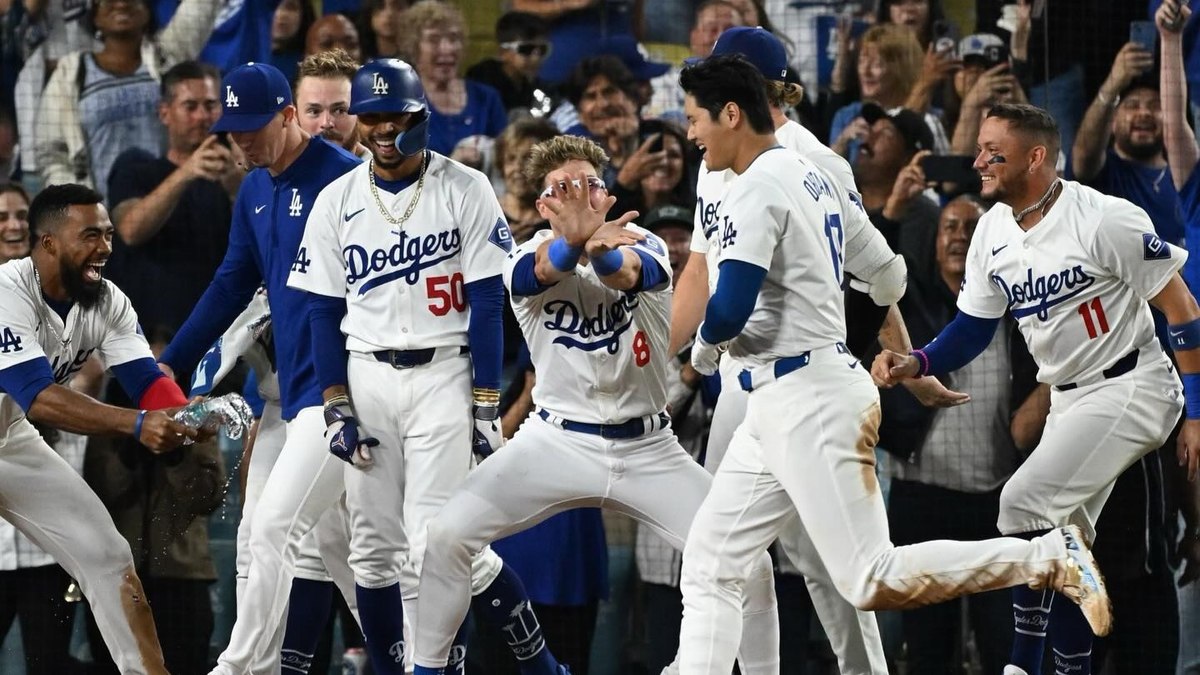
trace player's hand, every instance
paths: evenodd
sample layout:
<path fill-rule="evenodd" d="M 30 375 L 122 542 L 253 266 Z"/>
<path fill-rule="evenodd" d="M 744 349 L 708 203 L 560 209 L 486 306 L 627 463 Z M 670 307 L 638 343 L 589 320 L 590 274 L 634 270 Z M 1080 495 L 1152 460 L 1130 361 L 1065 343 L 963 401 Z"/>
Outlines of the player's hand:
<path fill-rule="evenodd" d="M 645 236 L 627 228 L 624 226 L 638 216 L 638 211 L 629 211 L 616 220 L 607 222 L 598 229 L 586 243 L 584 249 L 589 258 L 602 255 L 623 246 L 631 246 L 645 240 Z"/>
<path fill-rule="evenodd" d="M 904 380 L 902 384 L 923 406 L 931 408 L 945 408 L 954 407 L 968 403 L 971 399 L 970 394 L 953 391 L 947 388 L 936 378 L 932 377 Z M 876 382 L 877 386 L 883 386 Z"/>
<path fill-rule="evenodd" d="M 698 330 L 691 352 L 691 363 L 694 369 L 702 375 L 711 375 L 717 371 L 720 356 L 727 350 L 727 343 L 719 345 L 710 344 L 701 337 Z"/>
<path fill-rule="evenodd" d="M 147 412 L 143 420 L 140 434 L 137 440 L 143 445 L 155 453 L 163 453 L 174 449 L 188 440 L 194 441 L 198 436 L 198 431 L 175 421 L 172 416 L 165 410 L 154 410 Z"/>
<path fill-rule="evenodd" d="M 885 349 L 875 359 L 871 368 L 871 375 L 877 387 L 884 388 L 889 388 L 906 379 L 915 378 L 919 371 L 921 365 L 915 356 L 901 354 Z"/>
<path fill-rule="evenodd" d="M 215 181 L 222 179 L 232 164 L 232 156 L 230 149 L 221 144 L 216 135 L 209 135 L 192 154 L 181 168 L 189 178 L 200 178 Z"/>
<path fill-rule="evenodd" d="M 1179 0 L 1164 0 L 1155 14 L 1155 22 L 1159 30 L 1160 35 L 1164 37 L 1174 37 L 1180 35 L 1190 16 L 1191 10 L 1186 4 L 1181 6 Z"/>
<path fill-rule="evenodd" d="M 363 433 L 349 404 L 341 404 L 327 408 L 324 413 L 327 426 L 326 433 L 331 454 L 359 468 L 365 468 L 371 465 L 373 461 L 370 449 L 379 445 L 378 440 Z"/>
<path fill-rule="evenodd" d="M 586 174 L 582 171 L 552 187 L 552 194 L 541 199 L 551 213 L 550 221 L 571 246 L 583 247 L 591 237 L 605 222 L 606 214 L 616 202 L 616 198 L 607 194 L 598 208 L 593 206 Z"/>
<path fill-rule="evenodd" d="M 1109 75 L 1101 89 L 1109 100 L 1113 100 L 1122 92 L 1137 78 L 1149 71 L 1154 65 L 1154 53 L 1144 50 L 1138 43 L 1129 42 L 1122 47 L 1115 58 Z"/>
<path fill-rule="evenodd" d="M 500 420 L 498 416 L 492 419 L 480 419 L 480 409 L 476 406 L 474 423 L 472 449 L 474 454 L 481 460 L 485 459 L 498 450 L 504 445 L 504 440 Z M 497 409 L 492 407 L 492 415 Z"/>
<path fill-rule="evenodd" d="M 1200 420 L 1188 419 L 1184 423 L 1178 436 L 1177 447 L 1177 454 L 1180 467 L 1185 467 L 1188 481 L 1195 481 L 1200 471 Z"/>

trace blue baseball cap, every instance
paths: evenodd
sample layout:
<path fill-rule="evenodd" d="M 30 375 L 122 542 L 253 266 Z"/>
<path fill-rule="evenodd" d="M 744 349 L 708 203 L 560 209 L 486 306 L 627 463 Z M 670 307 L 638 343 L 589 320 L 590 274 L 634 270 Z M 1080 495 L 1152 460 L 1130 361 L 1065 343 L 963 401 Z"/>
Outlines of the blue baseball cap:
<path fill-rule="evenodd" d="M 637 41 L 630 35 L 618 34 L 609 36 L 596 47 L 596 53 L 615 56 L 628 68 L 635 80 L 646 81 L 659 77 L 671 69 L 669 64 L 651 61 L 647 60 L 640 50 Z"/>
<path fill-rule="evenodd" d="M 775 35 L 761 27 L 737 26 L 728 29 L 721 33 L 714 46 L 711 55 L 716 56 L 730 54 L 740 54 L 754 65 L 767 80 L 780 81 L 787 81 L 788 58 L 785 47 Z"/>
<path fill-rule="evenodd" d="M 222 102 L 222 116 L 212 127 L 211 132 L 252 132 L 263 128 L 281 110 L 293 102 L 290 84 L 282 72 L 270 64 L 252 62 L 234 68 L 224 77 L 220 94 Z"/>

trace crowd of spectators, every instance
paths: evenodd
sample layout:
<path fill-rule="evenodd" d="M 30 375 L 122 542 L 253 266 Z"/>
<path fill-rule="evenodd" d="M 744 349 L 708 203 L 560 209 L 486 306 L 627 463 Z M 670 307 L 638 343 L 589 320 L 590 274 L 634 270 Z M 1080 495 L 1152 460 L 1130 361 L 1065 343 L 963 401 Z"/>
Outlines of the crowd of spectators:
<path fill-rule="evenodd" d="M 924 344 L 952 319 L 974 226 L 987 208 L 970 165 L 981 120 L 997 102 L 1030 102 L 1050 110 L 1063 133 L 1059 173 L 1147 210 L 1161 238 L 1179 246 L 1200 245 L 1200 153 L 1194 120 L 1200 109 L 1200 20 L 1170 0 L 935 0 L 496 0 L 494 12 L 447 0 L 0 0 L 0 262 L 27 256 L 31 245 L 26 216 L 31 196 L 46 185 L 75 181 L 103 193 L 118 235 L 105 274 L 128 294 L 151 342 L 165 342 L 190 311 L 225 253 L 237 188 L 248 167 L 237 146 L 208 130 L 221 114 L 222 72 L 247 61 L 270 62 L 292 79 L 302 128 L 363 156 L 350 101 L 350 77 L 369 58 L 404 58 L 421 76 L 430 109 L 430 148 L 488 174 L 517 244 L 548 226 L 522 169 L 532 145 L 562 133 L 592 137 L 613 159 L 603 178 L 619 212 L 632 210 L 667 242 L 676 274 L 687 264 L 701 153 L 688 139 L 678 76 L 687 59 L 706 57 L 720 33 L 734 26 L 764 26 L 787 45 L 791 67 L 781 77 L 793 86 L 779 107 L 848 161 L 869 218 L 907 262 L 911 280 L 899 309 L 914 344 Z M 1037 444 L 1050 400 L 1015 325 L 1006 322 L 982 357 L 950 377 L 946 386 L 972 395 L 969 405 L 934 411 L 902 388 L 883 392 L 879 474 L 888 488 L 890 527 L 897 545 L 933 539 L 984 539 L 995 535 L 1000 488 Z M 525 580 L 555 652 L 579 675 L 660 671 L 678 646 L 679 556 L 650 532 L 634 532 L 622 518 L 582 509 L 560 515 L 495 547 Z M 207 672 L 214 611 L 208 592 L 216 574 L 205 525 L 229 482 L 216 444 L 191 446 L 157 457 L 136 445 L 61 433 L 51 443 L 96 489 L 133 549 L 172 673 Z M 1200 675 L 1200 495 L 1181 476 L 1169 448 L 1145 457 L 1119 479 L 1100 523 L 1096 552 L 1113 588 L 1117 629 L 1097 646 L 1097 672 Z M 1013 620 L 1007 592 L 880 618 L 890 666 L 907 673 L 1001 672 L 1009 651 Z M 0 521 L 0 634 L 19 619 L 28 673 L 71 673 L 81 668 L 71 644 L 70 579 L 45 555 Z M 778 584 L 784 630 L 784 673 L 833 672 L 803 585 L 781 558 Z M 671 410 L 681 442 L 701 462 L 718 387 L 691 369 L 685 352 L 672 360 Z M 513 317 L 506 317 L 504 433 L 511 436 L 530 412 L 536 376 Z M 472 672 L 515 673 L 504 648 L 480 636 Z M 82 371 L 74 386 L 112 398 L 119 395 L 96 366 Z M 107 671 L 102 643 L 91 640 L 92 672 Z M 1193 292 L 1200 291 L 1199 256 L 1183 268 Z M 1137 21 L 1154 27 L 1150 44 L 1130 39 Z"/>

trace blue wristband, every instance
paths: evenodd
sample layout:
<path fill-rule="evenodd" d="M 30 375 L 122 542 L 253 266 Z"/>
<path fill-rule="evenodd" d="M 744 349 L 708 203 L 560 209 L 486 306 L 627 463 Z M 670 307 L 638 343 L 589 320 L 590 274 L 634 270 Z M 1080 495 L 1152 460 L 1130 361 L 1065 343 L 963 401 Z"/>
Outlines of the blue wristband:
<path fill-rule="evenodd" d="M 1183 351 L 1200 348 L 1200 318 L 1183 324 L 1169 326 L 1170 345 L 1174 352 Z"/>
<path fill-rule="evenodd" d="M 146 410 L 140 410 L 136 418 L 134 433 L 134 439 L 140 442 L 140 438 L 144 421 L 148 411 Z"/>
<path fill-rule="evenodd" d="M 547 250 L 547 254 L 551 264 L 555 269 L 561 272 L 570 272 L 574 270 L 582 253 L 582 248 L 569 246 L 564 238 L 559 237 L 552 241 Z"/>
<path fill-rule="evenodd" d="M 617 273 L 621 269 L 624 264 L 624 255 L 618 248 L 599 256 L 591 259 L 591 265 L 598 276 L 608 276 Z"/>
<path fill-rule="evenodd" d="M 1200 373 L 1185 373 L 1180 375 L 1183 385 L 1187 419 L 1200 419 Z"/>

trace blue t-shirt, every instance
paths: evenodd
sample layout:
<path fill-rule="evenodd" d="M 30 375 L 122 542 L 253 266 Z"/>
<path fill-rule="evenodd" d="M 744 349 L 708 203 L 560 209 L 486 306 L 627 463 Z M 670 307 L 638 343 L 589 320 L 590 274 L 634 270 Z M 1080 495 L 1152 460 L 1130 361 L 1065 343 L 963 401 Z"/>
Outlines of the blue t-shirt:
<path fill-rule="evenodd" d="M 323 404 L 315 369 L 306 293 L 286 286 L 292 268 L 308 265 L 306 253 L 300 246 L 308 214 L 320 190 L 358 164 L 361 160 L 344 149 L 314 136 L 297 159 L 283 172 L 273 178 L 266 169 L 253 169 L 244 180 L 235 203 L 228 250 L 211 284 L 160 359 L 179 373 L 189 373 L 204 354 L 247 305 L 257 288 L 265 282 L 273 324 L 283 419 L 290 420 L 303 408 Z"/>
<path fill-rule="evenodd" d="M 498 136 L 507 125 L 507 113 L 499 93 L 491 87 L 471 80 L 465 80 L 467 98 L 465 107 L 457 114 L 450 115 L 439 112 L 430 104 L 429 149 L 449 157 L 460 140 L 474 135 Z"/>
<path fill-rule="evenodd" d="M 248 62 L 269 62 L 271 54 L 271 27 L 275 10 L 280 0 L 223 0 L 214 24 L 213 32 L 198 57 L 200 61 L 214 65 L 223 72 Z M 181 0 L 155 0 L 153 11 L 159 26 L 165 26 L 176 12 Z"/>
<path fill-rule="evenodd" d="M 1178 194 L 1174 186 L 1173 178 L 1168 167 L 1153 168 L 1122 159 L 1111 146 L 1107 151 L 1105 166 L 1088 184 L 1102 193 L 1125 199 L 1146 211 L 1154 225 L 1156 232 L 1161 239 L 1177 246 L 1184 246 L 1184 221 Z"/>

